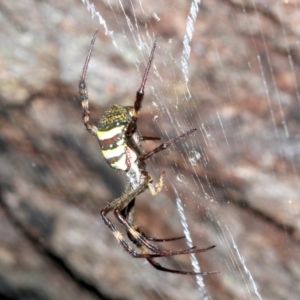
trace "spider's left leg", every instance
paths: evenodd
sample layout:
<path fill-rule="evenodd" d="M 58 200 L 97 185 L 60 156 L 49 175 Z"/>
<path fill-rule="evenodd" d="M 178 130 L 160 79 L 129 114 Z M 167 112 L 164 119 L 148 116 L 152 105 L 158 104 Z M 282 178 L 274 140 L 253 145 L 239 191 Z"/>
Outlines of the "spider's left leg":
<path fill-rule="evenodd" d="M 160 241 L 158 242 L 177 240 L 185 237 L 178 237 L 167 239 L 161 239 L 149 238 L 144 234 L 139 229 L 134 223 L 134 216 L 133 218 L 134 211 L 135 199 L 133 199 L 129 202 L 120 202 L 114 209 L 114 213 L 119 222 L 125 226 L 129 239 L 137 246 L 139 247 L 143 245 L 150 250 L 155 253 L 161 254 L 163 250 L 157 246 L 149 242 L 151 241 Z M 158 182 L 154 186 L 152 177 L 148 173 L 144 171 L 147 177 L 147 183 L 148 187 L 153 195 L 158 194 L 162 190 L 165 173 L 163 172 L 160 177 Z M 129 194 L 131 187 L 130 185 L 125 189 L 125 194 Z M 171 251 L 166 251 L 169 254 L 174 252 Z M 173 253 L 179 253 L 177 251 Z"/>
<path fill-rule="evenodd" d="M 144 233 L 139 230 L 138 226 L 134 224 L 134 220 L 133 213 L 134 215 L 135 198 L 128 203 L 123 201 L 118 204 L 114 209 L 114 213 L 119 222 L 125 226 L 127 231 L 127 235 L 130 240 L 137 246 L 143 245 L 150 250 L 156 253 L 161 253 L 161 249 L 155 245 L 151 244 L 150 241 L 169 241 L 178 239 L 183 237 L 167 239 L 162 239 L 148 238 Z M 163 182 L 165 174 L 163 171 L 158 182 L 154 186 L 152 178 L 145 170 L 144 172 L 147 177 L 147 183 L 148 187 L 153 195 L 157 194 L 162 190 L 163 186 Z M 125 190 L 125 194 L 130 193 L 131 185 L 129 184 Z"/>
<path fill-rule="evenodd" d="M 100 214 L 105 223 L 113 233 L 115 237 L 125 250 L 134 257 L 139 258 L 146 258 L 151 256 L 150 254 L 146 254 L 138 253 L 131 248 L 129 244 L 125 241 L 121 234 L 117 229 L 113 223 L 108 219 L 107 214 L 112 211 L 116 209 L 121 205 L 123 204 L 124 206 L 125 207 L 131 203 L 135 198 L 137 196 L 148 188 L 148 178 L 143 178 L 143 179 L 140 185 L 135 189 L 134 190 L 130 189 L 130 185 L 126 188 L 125 193 L 120 197 L 116 199 L 108 204 L 101 210 Z M 130 226 L 129 223 L 128 226 Z"/>
<path fill-rule="evenodd" d="M 171 269 L 164 267 L 161 265 L 156 261 L 152 258 L 147 258 L 148 262 L 155 268 L 160 271 L 162 271 L 176 274 L 189 275 L 200 275 L 204 276 L 208 275 L 217 274 L 219 273 L 219 271 L 205 272 L 198 272 L 188 271 L 184 271 L 173 269 Z"/>
<path fill-rule="evenodd" d="M 114 213 L 116 217 L 125 227 L 127 231 L 127 234 L 130 239 L 137 247 L 141 249 L 145 247 L 156 254 L 157 254 L 156 257 L 169 256 L 181 255 L 188 254 L 204 252 L 209 250 L 215 247 L 215 245 L 207 247 L 208 248 L 199 248 L 199 249 L 194 246 L 186 249 L 175 251 L 162 249 L 155 245 L 150 243 L 149 240 L 133 227 L 131 225 L 121 213 L 122 209 L 124 209 L 123 205 L 120 203 L 121 204 L 114 208 Z"/>
<path fill-rule="evenodd" d="M 139 231 L 138 226 L 135 225 L 133 216 L 134 212 L 135 199 L 133 199 L 129 202 L 120 202 L 114 209 L 114 213 L 119 222 L 124 225 L 127 231 L 127 234 L 130 240 L 138 247 L 143 245 L 150 250 L 155 253 L 161 254 L 162 249 L 155 245 L 150 243 L 150 241 L 162 241 L 175 240 L 183 237 L 167 239 L 158 239 L 150 238 L 148 239 L 146 235 Z M 147 177 L 147 183 L 148 187 L 153 195 L 157 194 L 162 190 L 164 183 L 164 179 L 165 173 L 163 172 L 160 177 L 158 182 L 154 186 L 152 177 L 145 171 L 144 172 Z M 130 185 L 125 189 L 125 194 L 130 193 L 131 186 Z M 169 250 L 165 252 L 172 253 Z"/>
<path fill-rule="evenodd" d="M 125 240 L 115 226 L 110 220 L 107 216 L 109 212 L 118 210 L 120 207 L 119 213 L 121 216 L 120 212 L 123 208 L 127 206 L 131 201 L 148 188 L 148 182 L 152 179 L 148 173 L 145 171 L 142 180 L 139 186 L 135 189 L 126 190 L 129 192 L 123 194 L 122 196 L 116 199 L 108 204 L 102 209 L 100 213 L 104 222 L 113 233 L 115 237 L 118 241 L 123 247 L 132 257 L 137 258 L 146 258 L 166 256 L 170 256 L 184 254 L 190 254 L 190 249 L 186 250 L 173 252 L 161 250 L 159 253 L 152 254 L 147 252 L 139 253 L 134 250 Z M 124 219 L 126 221 L 125 225 L 128 231 L 130 231 L 133 236 L 137 235 L 138 236 L 142 236 L 132 228 L 131 228 L 129 223 Z"/>
<path fill-rule="evenodd" d="M 81 101 L 82 109 L 82 114 L 83 122 L 87 130 L 93 134 L 93 135 L 97 136 L 97 131 L 98 131 L 97 127 L 90 122 L 90 115 L 88 101 L 88 91 L 87 86 L 85 80 L 89 62 L 91 57 L 92 51 L 98 31 L 97 29 L 95 32 L 88 51 L 84 65 L 80 81 L 79 82 L 79 93 Z"/>
<path fill-rule="evenodd" d="M 128 215 L 134 206 L 134 196 L 126 200 L 118 201 L 117 205 L 109 210 L 114 210 L 114 214 L 121 224 L 123 224 L 127 231 L 127 234 L 129 238 L 136 246 L 140 248 L 144 246 L 151 251 L 157 254 L 157 257 L 162 256 L 171 256 L 178 255 L 195 253 L 204 252 L 210 250 L 216 246 L 209 246 L 211 247 L 197 249 L 196 247 L 192 247 L 182 250 L 177 251 L 167 250 L 162 249 L 157 246 L 153 244 L 144 236 L 139 232 L 137 228 L 133 223 L 133 219 L 127 220 Z M 144 175 L 143 183 L 136 189 L 132 191 L 125 191 L 125 195 L 133 194 L 137 196 L 138 195 L 145 190 L 145 188 L 138 193 L 136 191 L 141 188 L 142 184 L 146 184 L 153 194 L 159 193 L 163 187 L 164 172 L 162 173 L 158 182 L 156 185 L 153 185 L 153 181 L 151 176 L 144 170 Z M 129 204 L 129 209 L 127 210 L 126 208 Z M 133 218 L 133 215 L 130 216 Z"/>
<path fill-rule="evenodd" d="M 161 271 L 177 274 L 190 275 L 202 275 L 202 276 L 214 274 L 218 273 L 220 273 L 216 271 L 210 272 L 202 272 L 184 271 L 173 269 L 168 268 L 164 267 L 160 264 L 152 257 L 147 257 L 149 258 L 146 258 L 151 265 L 158 270 Z M 134 225 L 133 220 L 134 203 L 135 199 L 129 203 L 129 205 L 122 210 L 121 213 L 127 220 L 135 230 L 142 234 L 148 241 L 152 240 L 153 241 L 170 241 L 182 238 L 185 238 L 184 237 L 165 239 L 159 239 L 149 238 L 145 236 L 142 232 L 139 232 L 138 228 Z M 140 250 L 142 254 L 148 254 L 148 252 L 146 248 L 149 248 L 143 243 L 142 245 L 131 233 L 130 235 L 130 231 L 126 231 L 129 238 Z M 157 249 L 149 249 L 156 253 L 161 253 L 161 251 L 158 247 Z M 212 249 L 215 246 L 212 246 L 205 249 L 201 249 L 203 250 L 202 252 Z M 153 251 L 156 250 L 158 251 Z"/>
<path fill-rule="evenodd" d="M 151 243 L 149 239 L 145 236 L 140 233 L 138 229 L 133 222 L 133 215 L 131 216 L 132 220 L 126 218 L 131 210 L 133 214 L 133 210 L 135 197 L 126 198 L 128 199 L 124 200 L 118 201 L 114 207 L 109 209 L 109 211 L 114 210 L 114 214 L 121 224 L 123 224 L 127 231 L 127 234 L 129 238 L 138 248 L 145 247 L 159 256 L 169 256 L 187 254 L 203 252 L 208 251 L 216 246 L 212 246 L 205 248 L 197 249 L 196 247 L 192 247 L 182 250 L 177 251 L 167 250 L 162 249 L 155 245 Z M 163 179 L 164 173 L 162 173 L 159 182 L 151 188 L 154 189 L 154 192 L 158 192 L 162 189 L 163 183 Z M 147 184 L 149 189 L 152 184 L 153 185 L 151 176 L 145 171 L 144 171 L 147 176 Z M 125 192 L 125 195 L 129 195 L 134 193 L 138 196 L 144 189 L 141 192 L 137 193 L 136 190 Z M 127 210 L 126 208 L 128 205 L 132 207 Z M 137 188 L 139 188 L 144 185 L 141 185 Z M 105 217 L 102 215 L 103 219 Z"/>
<path fill-rule="evenodd" d="M 182 236 L 170 238 L 155 238 L 147 236 L 142 230 L 141 232 L 138 226 L 134 224 L 134 219 L 133 214 L 134 216 L 134 211 L 135 199 L 133 199 L 129 204 L 128 206 L 124 208 L 121 212 L 121 215 L 125 218 L 132 228 L 133 228 L 138 232 L 146 239 L 149 241 L 156 242 L 164 242 L 173 241 L 185 238 L 185 236 Z M 136 241 L 130 233 L 131 232 L 127 231 L 128 238 L 134 243 L 136 243 Z"/>
<path fill-rule="evenodd" d="M 160 239 L 147 236 L 144 232 L 140 231 L 139 227 L 134 223 L 134 217 L 135 199 L 133 199 L 128 205 L 121 210 L 120 215 L 124 217 L 129 225 L 138 232 L 146 239 L 149 241 L 160 242 L 164 242 L 173 241 L 185 238 L 185 236 L 182 236 L 170 238 L 164 238 Z M 165 174 L 164 171 L 161 175 L 159 180 L 157 184 L 155 186 L 152 182 L 152 180 L 149 180 L 148 186 L 152 194 L 155 195 L 159 193 L 163 187 L 163 182 Z M 133 243 L 137 244 L 139 242 L 129 233 L 131 232 L 127 231 L 127 234 L 129 238 Z M 122 224 L 124 221 L 124 219 L 120 219 L 120 217 L 117 213 L 116 217 Z M 129 187 L 130 189 L 130 184 L 127 188 Z M 126 194 L 126 189 L 125 192 Z"/>
<path fill-rule="evenodd" d="M 132 118 L 128 126 L 126 131 L 126 135 L 128 138 L 132 136 L 136 129 L 137 116 L 140 109 L 141 109 L 142 103 L 144 96 L 144 91 L 148 75 L 154 56 L 154 54 L 156 46 L 156 42 L 157 40 L 155 38 L 152 48 L 148 62 L 143 76 L 141 85 L 139 89 L 136 94 L 136 99 L 134 103 L 133 109 L 133 113 Z"/>
<path fill-rule="evenodd" d="M 140 141 L 155 140 L 161 140 L 161 138 L 160 137 L 156 137 L 144 136 L 140 136 Z"/>
<path fill-rule="evenodd" d="M 166 149 L 173 144 L 179 140 L 186 137 L 187 136 L 197 130 L 194 128 L 190 130 L 162 144 L 151 151 L 145 154 L 140 157 L 139 158 L 140 161 L 144 161 L 149 158 L 156 153 Z"/>

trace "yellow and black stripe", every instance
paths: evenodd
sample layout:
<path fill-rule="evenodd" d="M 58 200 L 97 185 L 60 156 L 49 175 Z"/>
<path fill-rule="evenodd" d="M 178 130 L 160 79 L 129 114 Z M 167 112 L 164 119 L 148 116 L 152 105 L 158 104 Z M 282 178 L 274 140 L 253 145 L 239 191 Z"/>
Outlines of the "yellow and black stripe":
<path fill-rule="evenodd" d="M 132 118 L 132 108 L 128 107 L 123 107 L 119 105 L 113 105 L 106 111 L 100 120 L 98 126 L 97 136 L 99 141 L 103 156 L 111 167 L 117 169 L 122 170 L 127 172 L 130 167 L 130 161 L 132 161 L 128 159 L 129 151 L 132 156 L 132 149 L 129 149 L 127 143 L 125 133 L 128 126 Z"/>

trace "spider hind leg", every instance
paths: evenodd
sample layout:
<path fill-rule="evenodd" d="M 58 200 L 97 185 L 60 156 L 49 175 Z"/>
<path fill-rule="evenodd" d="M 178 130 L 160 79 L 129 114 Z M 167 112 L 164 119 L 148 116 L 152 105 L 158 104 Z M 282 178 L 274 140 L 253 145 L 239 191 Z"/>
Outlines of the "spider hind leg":
<path fill-rule="evenodd" d="M 184 271 L 173 269 L 168 268 L 164 267 L 155 260 L 152 258 L 147 258 L 147 261 L 156 269 L 160 271 L 162 271 L 170 273 L 186 275 L 201 275 L 203 276 L 215 274 L 219 273 L 218 271 L 206 272 L 198 272 L 188 271 Z"/>
<path fill-rule="evenodd" d="M 165 242 L 174 241 L 182 239 L 185 239 L 185 236 L 181 236 L 170 238 L 155 238 L 147 236 L 145 233 L 141 232 L 141 233 L 148 241 L 159 242 Z"/>
<path fill-rule="evenodd" d="M 114 213 L 119 222 L 126 228 L 129 239 L 138 247 L 144 247 L 155 253 L 157 256 L 155 257 L 172 256 L 188 254 L 204 252 L 209 250 L 215 247 L 214 245 L 206 248 L 201 248 L 199 249 L 194 246 L 186 249 L 180 250 L 175 251 L 162 249 L 157 246 L 157 245 L 150 243 L 151 239 L 147 239 L 147 237 L 143 236 L 143 234 L 138 231 L 137 227 L 132 224 L 130 224 L 128 220 L 122 214 L 122 210 L 121 212 L 119 208 L 114 209 Z"/>

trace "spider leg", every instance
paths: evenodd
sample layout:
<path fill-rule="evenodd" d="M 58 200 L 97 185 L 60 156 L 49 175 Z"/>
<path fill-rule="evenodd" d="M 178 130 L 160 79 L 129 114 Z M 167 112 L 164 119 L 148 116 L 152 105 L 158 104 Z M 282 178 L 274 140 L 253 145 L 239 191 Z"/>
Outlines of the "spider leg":
<path fill-rule="evenodd" d="M 142 103 L 144 96 L 144 90 L 146 83 L 148 75 L 154 56 L 154 54 L 156 46 L 157 39 L 155 38 L 150 55 L 145 71 L 143 76 L 141 85 L 139 89 L 136 94 L 136 99 L 134 104 L 133 111 L 132 119 L 129 124 L 126 131 L 126 135 L 128 138 L 132 136 L 136 129 L 137 116 L 140 109 L 141 109 Z"/>
<path fill-rule="evenodd" d="M 129 204 L 122 209 L 119 207 L 114 210 L 115 215 L 119 222 L 125 226 L 127 230 L 127 235 L 130 240 L 136 245 L 139 246 L 144 245 L 150 250 L 154 252 L 160 252 L 160 250 L 157 246 L 150 243 L 151 240 L 155 241 L 156 239 L 149 238 L 142 232 L 140 232 L 138 227 L 134 223 L 134 216 L 133 218 L 134 211 L 135 199 L 133 199 Z M 139 235 L 140 238 L 138 239 L 135 238 L 136 235 Z M 135 234 L 133 235 L 132 233 L 134 230 Z M 166 240 L 165 238 L 164 241 Z M 174 239 L 169 239 L 172 240 Z M 163 240 L 158 240 L 161 241 Z"/>
<path fill-rule="evenodd" d="M 131 191 L 126 192 L 120 197 L 116 199 L 107 205 L 102 209 L 100 213 L 104 222 L 109 228 L 113 233 L 116 238 L 126 251 L 134 257 L 139 258 L 147 258 L 152 256 L 151 254 L 147 253 L 137 253 L 125 240 L 122 236 L 122 234 L 117 230 L 115 226 L 106 216 L 109 212 L 116 209 L 120 204 L 124 204 L 125 207 L 135 199 L 135 197 L 147 189 L 147 179 L 144 179 L 140 185 L 135 189 Z"/>
<path fill-rule="evenodd" d="M 111 230 L 116 238 L 128 253 L 129 253 L 134 257 L 142 258 L 153 257 L 171 256 L 178 255 L 195 253 L 202 252 L 206 251 L 215 247 L 216 246 L 212 246 L 207 248 L 199 249 L 193 247 L 186 249 L 177 251 L 163 250 L 152 244 L 136 230 L 132 227 L 122 214 L 123 209 L 127 206 L 140 194 L 145 191 L 148 187 L 149 181 L 151 182 L 152 180 L 151 176 L 145 171 L 141 183 L 137 188 L 124 193 L 122 196 L 116 199 L 107 205 L 102 209 L 100 213 L 104 222 Z M 132 249 L 122 236 L 120 232 L 116 228 L 112 222 L 106 216 L 110 211 L 114 211 L 115 215 L 120 222 L 124 225 L 128 232 L 131 237 L 131 240 L 139 247 L 143 245 L 150 250 L 156 254 L 142 254 L 138 253 Z"/>
<path fill-rule="evenodd" d="M 128 222 L 132 228 L 136 229 L 136 231 L 140 232 L 142 236 L 148 240 L 148 241 L 159 242 L 164 242 L 173 241 L 186 238 L 184 237 L 186 236 L 182 236 L 170 238 L 155 238 L 147 236 L 142 230 L 141 232 L 138 226 L 134 224 L 134 216 L 133 218 L 134 211 L 135 199 L 133 199 L 121 212 L 121 214 Z"/>
<path fill-rule="evenodd" d="M 150 237 L 140 230 L 138 226 L 134 224 L 134 219 L 133 215 L 134 213 L 134 209 L 135 199 L 133 199 L 129 204 L 128 206 L 124 208 L 121 212 L 121 215 L 127 220 L 131 227 L 135 228 L 136 230 L 137 231 L 141 233 L 141 235 L 149 241 L 160 242 L 164 242 L 173 241 L 186 238 L 184 237 L 186 236 L 182 236 L 170 238 L 156 238 Z"/>
<path fill-rule="evenodd" d="M 90 122 L 90 115 L 88 101 L 88 90 L 85 81 L 87 71 L 89 62 L 91 57 L 92 51 L 98 31 L 97 29 L 95 32 L 88 51 L 84 65 L 80 81 L 79 82 L 79 93 L 81 101 L 82 109 L 82 114 L 83 122 L 87 130 L 93 134 L 93 135 L 97 136 L 97 127 Z"/>
<path fill-rule="evenodd" d="M 120 205 L 120 202 L 129 203 L 135 197 L 146 189 L 147 185 L 145 184 L 146 183 L 142 184 L 136 189 L 131 192 L 127 195 L 124 195 L 110 203 L 103 209 L 101 211 L 101 215 L 105 223 L 113 233 L 116 238 L 123 247 L 132 257 L 137 258 L 150 258 L 155 257 L 172 256 L 177 255 L 194 253 L 194 247 L 185 250 L 177 251 L 172 251 L 162 250 L 162 249 L 158 252 L 156 247 L 149 247 L 157 253 L 151 254 L 145 251 L 141 253 L 136 252 L 125 240 L 121 234 L 116 228 L 115 226 L 106 216 L 109 212 Z M 215 246 L 205 249 L 201 249 L 201 252 L 208 250 L 214 247 Z M 130 230 L 130 233 L 137 232 L 133 230 Z"/>
<path fill-rule="evenodd" d="M 166 242 L 178 240 L 186 238 L 184 237 L 186 236 L 181 236 L 170 238 L 155 238 L 147 236 L 145 233 L 141 232 L 141 233 L 147 240 L 157 242 Z"/>
<path fill-rule="evenodd" d="M 160 137 L 156 137 L 144 136 L 140 136 L 140 141 L 155 140 L 161 140 L 161 138 Z"/>
<path fill-rule="evenodd" d="M 127 234 L 129 238 L 136 246 L 140 247 L 143 245 L 149 250 L 162 256 L 169 256 L 185 254 L 197 253 L 207 251 L 215 247 L 216 246 L 211 246 L 207 248 L 198 249 L 195 247 L 191 247 L 183 250 L 175 251 L 169 250 L 165 250 L 160 248 L 156 245 L 149 242 L 152 241 L 170 241 L 180 239 L 185 237 L 178 237 L 166 239 L 162 239 L 148 238 L 145 234 L 141 233 L 136 225 L 134 225 L 134 220 L 133 216 L 135 201 L 133 197 L 127 201 L 117 199 L 111 203 L 111 207 L 109 211 L 114 210 L 115 216 L 120 223 L 126 228 Z M 147 176 L 147 183 L 149 188 L 153 181 L 150 175 L 144 170 L 144 176 Z M 157 185 L 156 189 L 161 189 L 163 184 L 164 171 L 163 172 Z M 134 191 L 136 190 L 130 191 L 130 184 L 126 187 L 124 195 L 136 192 Z M 139 195 L 144 190 L 135 194 Z M 159 192 L 160 190 L 156 190 L 154 191 Z"/>
<path fill-rule="evenodd" d="M 153 180 L 145 171 L 147 177 L 143 179 L 140 185 L 136 189 L 130 190 L 129 189 L 130 186 L 126 188 L 125 193 L 120 197 L 116 199 L 107 205 L 102 209 L 100 213 L 104 222 L 111 230 L 116 238 L 126 251 L 134 257 L 137 258 L 160 257 L 161 254 L 137 253 L 125 240 L 115 226 L 106 216 L 109 212 L 117 210 L 119 206 L 120 207 L 119 211 L 119 215 L 122 216 L 122 210 L 124 215 L 127 213 L 125 209 L 129 205 L 134 205 L 134 201 L 136 196 L 145 191 L 148 187 L 148 182 Z M 126 225 L 130 228 L 132 232 L 136 232 L 135 231 L 126 220 Z M 123 221 L 123 216 L 122 219 Z"/>
<path fill-rule="evenodd" d="M 134 222 L 130 222 L 122 215 L 122 211 L 119 211 L 121 210 L 117 208 L 113 211 L 116 217 L 122 225 L 124 225 L 126 229 L 128 238 L 138 247 L 140 247 L 143 245 L 148 249 L 155 253 L 161 253 L 161 249 L 157 246 L 153 244 L 151 244 L 149 240 L 141 233 L 139 231 L 137 226 L 132 223 Z M 130 211 L 133 213 L 133 210 Z"/>
<path fill-rule="evenodd" d="M 140 162 L 141 161 L 144 161 L 149 158 L 156 153 L 166 149 L 174 143 L 183 138 L 187 136 L 197 130 L 194 128 L 166 142 L 161 144 L 161 145 L 157 147 L 151 151 L 139 157 Z"/>
<path fill-rule="evenodd" d="M 164 256 L 171 256 L 187 254 L 204 252 L 209 250 L 215 247 L 215 245 L 205 248 L 198 249 L 194 246 L 186 249 L 175 251 L 162 249 L 155 245 L 150 243 L 148 239 L 143 235 L 126 220 L 122 214 L 120 210 L 120 206 L 114 209 L 115 216 L 119 221 L 119 222 L 123 224 L 126 228 L 129 239 L 139 247 L 145 246 L 143 247 L 145 247 L 151 251 L 158 254 L 159 256 L 157 257 Z"/>
<path fill-rule="evenodd" d="M 158 270 L 171 273 L 186 275 L 201 275 L 203 276 L 215 274 L 219 273 L 218 271 L 206 272 L 201 272 L 183 271 L 174 269 L 170 269 L 162 266 L 156 261 L 152 258 L 147 258 L 147 260 L 152 266 Z"/>

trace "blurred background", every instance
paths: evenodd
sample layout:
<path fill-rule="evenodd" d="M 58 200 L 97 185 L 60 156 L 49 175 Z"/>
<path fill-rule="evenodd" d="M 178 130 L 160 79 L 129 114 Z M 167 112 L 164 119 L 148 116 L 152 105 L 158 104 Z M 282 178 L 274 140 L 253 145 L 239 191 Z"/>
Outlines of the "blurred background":
<path fill-rule="evenodd" d="M 0 1 L 0 114 L 0 299 L 92 299 L 298 299 L 300 292 L 300 86 L 299 78 L 300 56 L 300 1 L 243 0 L 177 1 L 72 0 L 60 1 L 23 0 L 19 1 Z M 96 27 L 99 31 L 87 75 L 91 117 L 94 124 L 111 104 L 132 105 L 144 71 L 154 37 L 159 37 L 154 63 L 150 71 L 138 125 L 144 135 L 159 136 L 165 141 L 191 128 L 197 128 L 197 132 L 148 160 L 148 169 L 156 181 L 162 171 L 166 171 L 166 186 L 162 193 L 154 197 L 147 191 L 137 198 L 135 215 L 137 224 L 150 236 L 162 238 L 182 235 L 186 224 L 194 245 L 201 248 L 216 244 L 216 249 L 195 255 L 202 271 L 220 271 L 220 274 L 198 278 L 159 272 L 142 259 L 135 259 L 123 250 L 99 216 L 100 209 L 123 193 L 126 183 L 126 174 L 111 169 L 102 157 L 97 140 L 88 133 L 82 123 L 78 84 L 89 45 Z M 183 270 L 192 270 L 190 255 L 158 259 L 163 266 Z M 185 240 L 161 244 L 165 249 L 180 249 L 188 247 Z M 158 142 L 144 142 L 145 152 L 157 146 Z M 189 35 L 190 55 L 182 41 Z"/>

